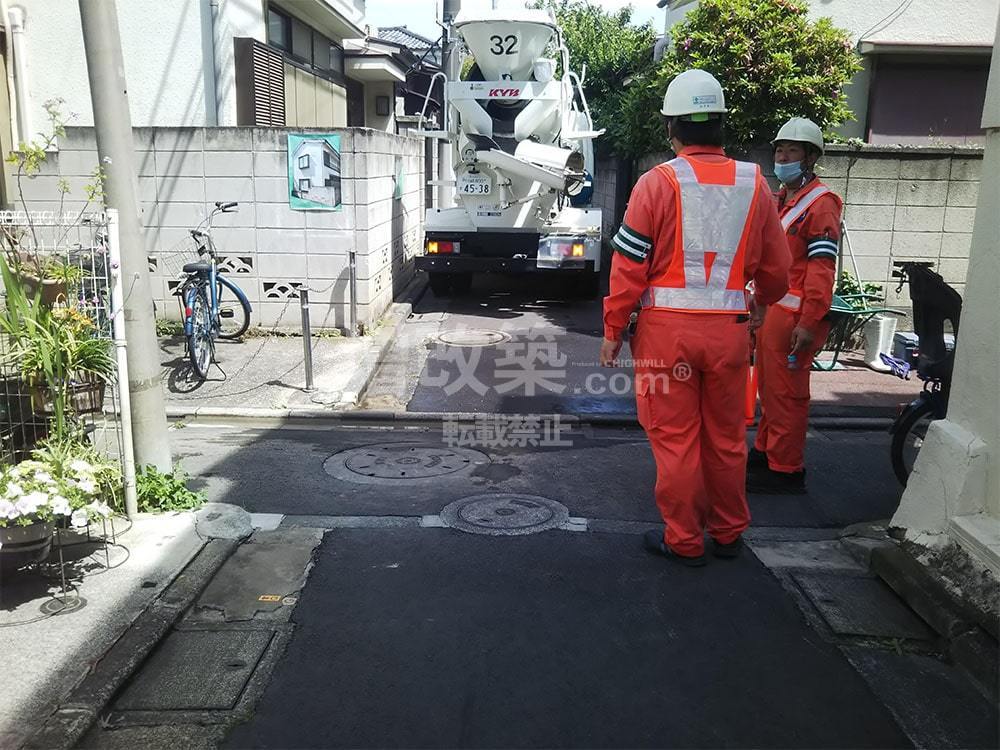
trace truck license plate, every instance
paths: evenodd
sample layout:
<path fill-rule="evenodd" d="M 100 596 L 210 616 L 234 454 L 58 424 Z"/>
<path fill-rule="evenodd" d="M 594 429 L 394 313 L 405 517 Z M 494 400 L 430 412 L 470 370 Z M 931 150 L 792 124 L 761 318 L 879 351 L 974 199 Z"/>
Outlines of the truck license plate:
<path fill-rule="evenodd" d="M 489 176 L 481 174 L 464 174 L 459 177 L 458 182 L 458 189 L 460 193 L 468 195 L 487 195 L 491 193 L 492 185 L 492 181 Z"/>

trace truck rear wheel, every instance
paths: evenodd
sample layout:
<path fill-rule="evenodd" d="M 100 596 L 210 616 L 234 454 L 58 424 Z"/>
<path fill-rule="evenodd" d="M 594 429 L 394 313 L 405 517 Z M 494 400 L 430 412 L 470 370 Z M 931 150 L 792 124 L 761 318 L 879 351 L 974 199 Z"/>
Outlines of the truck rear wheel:
<path fill-rule="evenodd" d="M 435 272 L 429 273 L 429 285 L 433 294 L 437 297 L 445 297 L 449 295 L 451 288 L 451 275 L 447 273 Z"/>
<path fill-rule="evenodd" d="M 576 296 L 583 299 L 593 299 L 598 296 L 600 289 L 600 275 L 597 273 L 585 273 L 580 275 L 575 281 L 573 290 Z"/>
<path fill-rule="evenodd" d="M 465 295 L 470 291 L 473 278 L 473 273 L 457 273 L 452 275 L 451 280 L 451 289 L 453 294 L 458 295 Z"/>

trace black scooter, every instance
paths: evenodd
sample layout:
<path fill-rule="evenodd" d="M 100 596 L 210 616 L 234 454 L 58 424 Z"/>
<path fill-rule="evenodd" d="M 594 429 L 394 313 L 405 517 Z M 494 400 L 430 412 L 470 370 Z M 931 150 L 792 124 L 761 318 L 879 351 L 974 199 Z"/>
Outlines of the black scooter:
<path fill-rule="evenodd" d="M 946 418 L 956 348 L 947 348 L 945 340 L 945 322 L 949 323 L 957 345 L 962 299 L 956 290 L 948 285 L 939 274 L 931 270 L 932 262 L 897 261 L 892 276 L 899 279 L 897 293 L 908 283 L 913 307 L 914 328 L 919 340 L 916 370 L 918 378 L 925 383 L 921 394 L 903 409 L 889 430 L 892 435 L 891 456 L 894 472 L 901 483 L 905 486 L 931 421 Z M 881 359 L 899 377 L 908 380 L 912 369 L 911 363 L 882 354 Z"/>

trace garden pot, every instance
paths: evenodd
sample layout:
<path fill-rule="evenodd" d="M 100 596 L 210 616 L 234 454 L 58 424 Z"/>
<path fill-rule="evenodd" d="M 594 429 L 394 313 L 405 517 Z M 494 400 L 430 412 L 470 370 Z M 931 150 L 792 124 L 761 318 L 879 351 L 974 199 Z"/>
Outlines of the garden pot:
<path fill-rule="evenodd" d="M 47 558 L 51 549 L 54 527 L 51 522 L 38 522 L 25 526 L 14 526 L 0 528 L 0 571 L 9 571 L 17 569 L 33 563 L 41 562 Z"/>
<path fill-rule="evenodd" d="M 71 383 L 68 389 L 66 406 L 69 411 L 78 414 L 96 413 L 102 411 L 106 390 L 106 382 L 94 376 L 88 375 Z M 54 413 L 54 402 L 52 390 L 48 386 L 32 386 L 32 406 L 37 412 L 50 415 Z"/>
<path fill-rule="evenodd" d="M 58 303 L 65 303 L 68 298 L 68 290 L 67 283 L 63 281 L 50 279 L 40 280 L 36 277 L 29 275 L 21 275 L 21 279 L 26 295 L 29 299 L 33 298 L 38 288 L 39 283 L 41 283 L 41 300 L 44 305 L 51 307 Z"/>

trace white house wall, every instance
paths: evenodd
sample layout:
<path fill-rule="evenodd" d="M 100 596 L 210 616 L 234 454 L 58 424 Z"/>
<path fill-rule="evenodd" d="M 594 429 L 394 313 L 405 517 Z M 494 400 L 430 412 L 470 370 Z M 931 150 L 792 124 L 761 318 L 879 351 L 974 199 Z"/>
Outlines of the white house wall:
<path fill-rule="evenodd" d="M 423 216 L 423 140 L 358 128 L 335 130 L 340 135 L 342 208 L 338 211 L 299 211 L 288 208 L 287 134 L 302 130 L 274 128 L 137 128 L 134 132 L 139 190 L 147 250 L 160 260 L 153 269 L 153 294 L 163 315 L 177 315 L 177 300 L 170 294 L 177 277 L 168 273 L 177 260 L 173 251 L 191 251 L 189 230 L 204 218 L 214 201 L 239 201 L 239 211 L 219 216 L 213 234 L 226 270 L 251 299 L 253 324 L 296 331 L 299 321 L 296 285 L 309 284 L 314 327 L 345 327 L 349 306 L 349 252 L 357 252 L 358 319 L 368 327 L 376 322 L 399 291 L 411 280 L 421 239 Z M 87 176 L 98 162 L 93 128 L 70 128 L 57 153 L 52 154 L 37 177 L 22 181 L 29 210 L 57 210 L 60 178 L 66 178 L 73 189 L 65 210 L 79 210 Z M 402 195 L 394 196 L 398 176 L 404 177 Z"/>
<path fill-rule="evenodd" d="M 830 17 L 837 27 L 847 30 L 856 44 L 864 33 L 866 41 L 924 44 L 983 45 L 992 45 L 1000 0 L 948 0 L 946 10 L 940 0 L 913 0 L 904 11 L 890 23 L 880 24 L 901 8 L 899 0 L 812 0 L 809 4 L 810 18 Z M 682 21 L 688 12 L 697 6 L 696 2 L 666 12 L 665 29 L 669 30 L 675 23 Z"/>
<path fill-rule="evenodd" d="M 900 8 L 899 0 L 813 0 L 809 4 L 810 18 L 830 17 L 835 26 L 846 30 L 856 45 L 864 34 L 865 41 L 933 45 L 988 46 L 992 44 L 1000 0 L 949 0 L 946 12 L 942 12 L 941 0 L 915 0 L 891 23 L 880 24 Z M 866 59 L 864 68 L 845 89 L 849 106 L 856 119 L 846 123 L 838 131 L 846 138 L 865 138 L 864 127 L 867 117 L 871 69 L 870 60 Z M 698 4 L 692 3 L 666 12 L 665 28 L 667 35 L 674 24 L 684 20 L 686 14 Z"/>
<path fill-rule="evenodd" d="M 121 0 L 117 3 L 123 54 L 133 126 L 159 125 L 184 126 L 214 124 L 216 116 L 215 85 L 215 64 L 212 58 L 212 30 L 209 0 Z M 25 13 L 26 62 L 29 72 L 29 115 L 32 133 L 43 129 L 46 121 L 43 103 L 54 98 L 64 98 L 63 112 L 72 116 L 71 125 L 92 125 L 93 118 L 78 4 L 75 0 L 29 0 L 20 4 Z M 234 19 L 248 19 L 256 12 L 259 26 L 263 29 L 260 0 L 220 0 L 223 12 Z M 235 124 L 235 94 L 232 83 L 232 39 L 229 35 L 230 72 L 220 79 L 232 98 L 232 117 Z M 244 23 L 239 32 L 246 35 Z"/>

